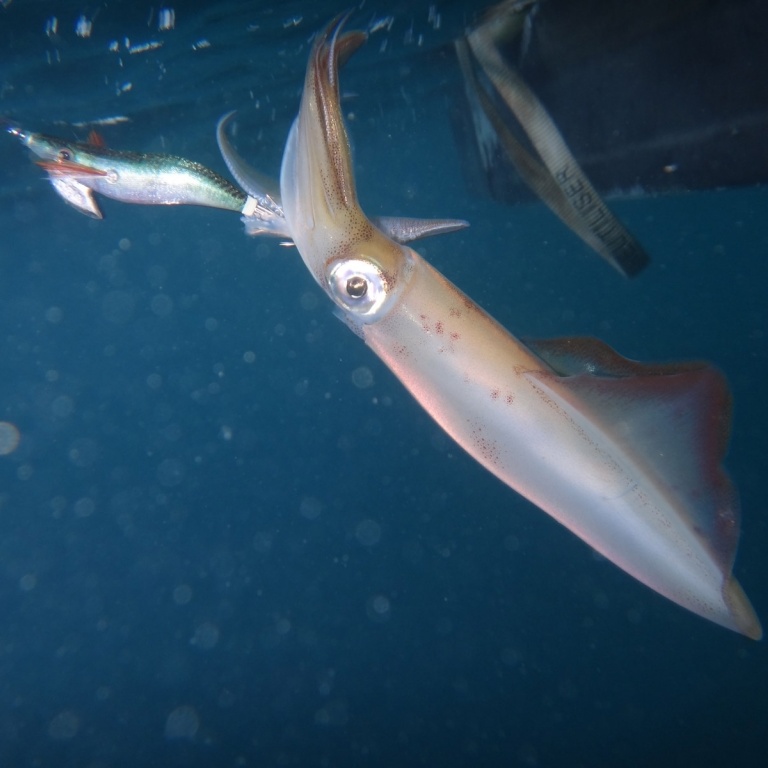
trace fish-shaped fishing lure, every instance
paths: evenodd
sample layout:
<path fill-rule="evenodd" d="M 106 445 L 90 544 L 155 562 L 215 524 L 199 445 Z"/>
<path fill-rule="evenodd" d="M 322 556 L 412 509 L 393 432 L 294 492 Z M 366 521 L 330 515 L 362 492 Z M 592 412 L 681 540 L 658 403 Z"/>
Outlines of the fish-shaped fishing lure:
<path fill-rule="evenodd" d="M 730 429 L 730 398 L 723 375 L 706 363 L 645 365 L 627 360 L 595 339 L 564 339 L 528 345 L 519 341 L 409 247 L 393 242 L 365 216 L 358 203 L 348 141 L 339 102 L 338 67 L 367 39 L 363 32 L 342 33 L 342 17 L 317 36 L 309 60 L 299 113 L 290 132 L 283 157 L 280 184 L 282 206 L 289 233 L 309 270 L 348 324 L 382 360 L 445 431 L 477 461 L 635 578 L 682 606 L 729 629 L 757 639 L 762 633 L 758 617 L 731 571 L 740 530 L 737 495 L 721 465 Z"/>
<path fill-rule="evenodd" d="M 225 179 L 200 163 L 173 155 L 114 150 L 96 143 L 67 142 L 59 138 L 13 128 L 9 130 L 37 157 L 36 163 L 46 171 L 55 190 L 66 202 L 81 212 L 99 220 L 104 216 L 93 193 L 127 203 L 150 205 L 196 205 L 245 213 L 252 204 L 248 196 Z"/>
<path fill-rule="evenodd" d="M 35 162 L 45 170 L 54 189 L 67 203 L 82 213 L 100 220 L 104 216 L 93 193 L 98 193 L 121 202 L 146 205 L 196 205 L 241 213 L 247 235 L 267 235 L 290 239 L 275 183 L 247 165 L 234 151 L 225 133 L 226 126 L 234 113 L 229 113 L 218 122 L 217 139 L 224 159 L 237 181 L 249 194 L 244 193 L 224 178 L 202 164 L 178 156 L 107 149 L 101 141 L 69 142 L 48 135 L 25 132 L 13 123 L 7 129 L 40 159 Z M 388 236 L 401 243 L 458 230 L 469 226 L 465 220 L 379 217 L 376 223 Z"/>

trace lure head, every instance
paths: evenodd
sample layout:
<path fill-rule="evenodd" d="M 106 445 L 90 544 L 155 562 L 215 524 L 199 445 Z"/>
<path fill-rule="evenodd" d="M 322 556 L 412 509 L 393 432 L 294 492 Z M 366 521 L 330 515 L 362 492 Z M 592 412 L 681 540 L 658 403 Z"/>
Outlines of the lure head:
<path fill-rule="evenodd" d="M 43 134 L 18 132 L 17 134 L 27 148 L 38 158 L 35 162 L 53 176 L 85 177 L 90 176 L 107 176 L 107 171 L 94 167 L 94 157 L 88 152 L 87 145 L 71 142 L 66 142 L 58 138 Z"/>
<path fill-rule="evenodd" d="M 6 118 L 0 118 L 0 124 L 4 124 L 6 132 L 22 141 L 22 143 L 26 143 L 28 135 L 19 125 Z"/>
<path fill-rule="evenodd" d="M 109 176 L 109 171 L 100 170 L 84 163 L 84 146 L 65 142 L 57 138 L 41 134 L 25 132 L 18 125 L 9 123 L 6 128 L 7 132 L 16 137 L 37 157 L 36 164 L 46 170 L 53 188 L 62 199 L 77 210 L 93 218 L 102 219 L 103 215 L 88 184 L 96 177 Z"/>

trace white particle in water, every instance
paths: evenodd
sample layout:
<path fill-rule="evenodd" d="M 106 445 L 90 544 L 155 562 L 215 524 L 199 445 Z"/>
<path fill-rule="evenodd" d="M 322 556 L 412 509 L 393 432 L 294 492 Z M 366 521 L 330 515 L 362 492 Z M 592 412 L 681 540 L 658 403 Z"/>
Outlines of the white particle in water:
<path fill-rule="evenodd" d="M 84 15 L 80 15 L 77 20 L 75 26 L 75 30 L 77 37 L 86 38 L 90 37 L 92 30 L 93 22 L 85 17 Z"/>
<path fill-rule="evenodd" d="M 158 13 L 158 31 L 165 31 L 173 29 L 175 25 L 175 11 L 171 8 L 161 8 Z"/>

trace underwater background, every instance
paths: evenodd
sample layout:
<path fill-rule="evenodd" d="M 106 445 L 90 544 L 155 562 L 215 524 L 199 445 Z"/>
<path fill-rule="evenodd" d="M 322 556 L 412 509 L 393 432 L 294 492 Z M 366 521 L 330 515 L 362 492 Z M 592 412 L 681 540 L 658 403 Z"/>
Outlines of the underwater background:
<path fill-rule="evenodd" d="M 765 647 L 698 618 L 633 580 L 482 469 L 437 427 L 365 345 L 340 322 L 294 251 L 272 239 L 246 238 L 236 214 L 214 210 L 131 206 L 101 199 L 105 220 L 94 221 L 65 206 L 13 136 L 0 136 L 0 457 L 0 766 L 129 766 L 763 766 L 768 758 L 768 657 Z M 734 570 L 764 621 L 768 618 L 768 533 L 765 486 L 768 452 L 767 349 L 768 190 L 763 186 L 611 200 L 611 207 L 651 253 L 652 265 L 632 282 L 615 274 L 540 204 L 500 205 L 467 185 L 452 119 L 463 87 L 450 43 L 477 17 L 478 3 L 395 2 L 357 7 L 350 26 L 378 30 L 342 72 L 341 83 L 363 209 L 372 214 L 467 218 L 470 229 L 417 244 L 418 251 L 518 337 L 595 335 L 634 360 L 709 359 L 727 374 L 734 396 L 734 425 L 727 465 L 743 498 L 742 538 Z M 137 2 L 95 3 L 6 0 L 0 9 L 0 114 L 30 130 L 84 139 L 91 123 L 110 118 L 100 129 L 110 147 L 187 156 L 227 175 L 215 144 L 215 121 L 227 110 L 238 109 L 237 151 L 263 172 L 277 176 L 286 134 L 297 109 L 311 37 L 344 7 L 332 2 L 176 3 L 172 26 L 159 30 L 163 6 Z"/>

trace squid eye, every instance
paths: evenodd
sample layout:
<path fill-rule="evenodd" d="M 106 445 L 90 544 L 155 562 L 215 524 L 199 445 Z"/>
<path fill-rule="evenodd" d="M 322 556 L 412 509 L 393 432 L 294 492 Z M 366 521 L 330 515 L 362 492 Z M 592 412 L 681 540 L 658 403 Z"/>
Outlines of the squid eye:
<path fill-rule="evenodd" d="M 366 318 L 370 321 L 386 300 L 390 287 L 385 277 L 378 266 L 372 262 L 362 259 L 350 259 L 338 262 L 332 266 L 327 278 L 328 291 L 337 304 L 346 311 L 360 317 Z"/>
<path fill-rule="evenodd" d="M 71 160 L 71 152 L 66 149 L 61 149 L 58 153 L 58 158 L 59 160 L 67 162 Z"/>
<path fill-rule="evenodd" d="M 353 275 L 347 280 L 346 287 L 347 294 L 352 298 L 357 299 L 362 298 L 367 292 L 368 288 L 368 284 L 365 278 L 361 275 Z"/>

